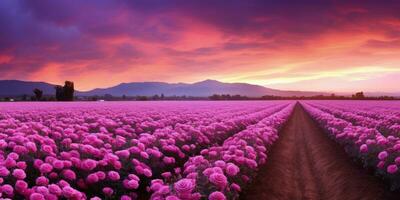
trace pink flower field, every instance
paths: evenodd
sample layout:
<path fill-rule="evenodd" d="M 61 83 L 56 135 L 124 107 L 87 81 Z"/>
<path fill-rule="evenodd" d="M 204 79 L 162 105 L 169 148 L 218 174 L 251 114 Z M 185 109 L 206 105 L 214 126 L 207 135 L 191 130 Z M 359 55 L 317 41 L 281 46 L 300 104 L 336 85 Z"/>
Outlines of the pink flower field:
<path fill-rule="evenodd" d="M 245 184 L 258 166 L 266 161 L 267 147 L 277 139 L 277 130 L 288 117 L 295 102 L 234 102 L 224 103 L 202 102 L 119 103 L 28 103 L 2 104 L 0 116 L 0 179 L 1 185 L 0 190 L 2 197 L 19 199 L 24 198 L 35 200 L 42 199 L 135 199 L 143 193 L 154 191 L 154 199 L 164 196 L 173 191 L 178 191 L 182 198 L 198 198 L 208 194 L 210 189 L 223 192 L 222 196 L 237 196 L 241 185 Z M 209 168 L 217 170 L 208 177 L 210 182 L 203 186 L 209 188 L 203 191 L 195 189 L 195 185 L 204 184 L 196 180 L 195 172 Z M 171 183 L 171 187 L 161 185 L 163 179 Z M 183 178 L 188 172 L 193 172 L 189 177 Z M 218 195 L 213 193 L 210 198 Z"/>
<path fill-rule="evenodd" d="M 279 134 L 299 106 L 303 108 L 322 130 L 320 134 L 328 136 L 339 144 L 350 157 L 374 172 L 377 177 L 383 178 L 393 190 L 400 188 L 400 102 L 350 101 L 303 101 L 298 104 L 294 101 L 214 101 L 170 102 L 159 101 L 155 102 L 120 102 L 30 103 L 0 103 L 0 198 L 41 200 L 66 199 L 162 199 L 173 200 L 206 199 L 213 200 L 236 199 L 250 192 L 249 185 L 260 178 L 257 173 L 269 164 L 269 154 L 281 150 L 273 145 L 279 138 Z"/>

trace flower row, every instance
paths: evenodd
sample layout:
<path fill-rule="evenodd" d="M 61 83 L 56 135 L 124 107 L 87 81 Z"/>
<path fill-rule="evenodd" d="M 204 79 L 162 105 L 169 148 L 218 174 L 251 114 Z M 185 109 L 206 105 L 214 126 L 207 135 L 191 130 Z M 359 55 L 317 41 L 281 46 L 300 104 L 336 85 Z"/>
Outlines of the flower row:
<path fill-rule="evenodd" d="M 326 130 L 329 135 L 339 143 L 343 145 L 346 151 L 350 156 L 358 158 L 362 162 L 365 167 L 374 169 L 378 174 L 390 181 L 392 189 L 396 189 L 400 188 L 400 137 L 392 135 L 386 136 L 382 134 L 375 128 L 355 125 L 351 122 L 336 116 L 343 116 L 341 115 L 334 115 L 333 112 L 326 112 L 327 107 L 322 109 L 315 105 L 315 102 L 303 102 L 302 104 L 305 109 L 320 126 Z M 361 116 L 357 120 L 363 120 Z M 364 123 L 355 123 L 359 125 Z"/>

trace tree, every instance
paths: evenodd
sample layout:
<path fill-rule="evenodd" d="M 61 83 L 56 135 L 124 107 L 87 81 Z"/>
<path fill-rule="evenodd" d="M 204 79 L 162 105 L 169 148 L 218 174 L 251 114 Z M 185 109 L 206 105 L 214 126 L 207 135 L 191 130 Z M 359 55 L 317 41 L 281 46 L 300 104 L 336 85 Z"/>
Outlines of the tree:
<path fill-rule="evenodd" d="M 148 99 L 148 97 L 146 96 L 136 96 L 136 100 L 139 101 L 147 101 Z"/>
<path fill-rule="evenodd" d="M 158 100 L 160 98 L 159 95 L 158 96 L 157 94 L 153 96 L 152 99 L 153 100 Z"/>
<path fill-rule="evenodd" d="M 40 101 L 41 100 L 43 95 L 43 91 L 37 88 L 36 87 L 33 91 L 35 95 L 37 101 Z"/>
<path fill-rule="evenodd" d="M 65 101 L 73 101 L 74 99 L 74 83 L 70 81 L 65 81 L 65 84 L 63 88 L 64 95 Z"/>
<path fill-rule="evenodd" d="M 360 92 L 358 92 L 352 95 L 352 98 L 355 99 L 364 99 L 365 97 L 362 91 Z"/>
<path fill-rule="evenodd" d="M 60 85 L 55 86 L 56 93 L 56 97 L 57 101 L 73 101 L 74 99 L 74 83 L 70 81 L 65 81 L 65 85 L 64 86 L 60 86 Z"/>

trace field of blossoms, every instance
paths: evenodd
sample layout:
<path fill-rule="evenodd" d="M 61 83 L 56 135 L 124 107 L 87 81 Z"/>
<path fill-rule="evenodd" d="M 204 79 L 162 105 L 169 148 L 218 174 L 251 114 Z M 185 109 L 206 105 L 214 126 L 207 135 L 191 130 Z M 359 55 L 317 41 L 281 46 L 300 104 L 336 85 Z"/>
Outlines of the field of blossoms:
<path fill-rule="evenodd" d="M 392 190 L 400 188 L 400 101 L 306 101 L 301 103 L 304 108 L 321 127 L 335 140 L 343 146 L 345 150 L 351 157 L 360 162 L 367 169 L 374 171 L 375 175 L 384 179 L 390 184 Z"/>
<path fill-rule="evenodd" d="M 209 102 L 122 102 L 30 103 L 0 103 L 0 194 L 2 199 L 28 199 L 35 200 L 50 199 L 119 199 L 123 200 L 136 199 L 208 199 L 212 200 L 227 199 L 237 199 L 241 191 L 256 175 L 257 169 L 266 162 L 270 147 L 278 138 L 278 131 L 288 119 L 295 105 L 295 101 Z M 389 162 L 393 155 L 389 152 L 385 159 Z"/>

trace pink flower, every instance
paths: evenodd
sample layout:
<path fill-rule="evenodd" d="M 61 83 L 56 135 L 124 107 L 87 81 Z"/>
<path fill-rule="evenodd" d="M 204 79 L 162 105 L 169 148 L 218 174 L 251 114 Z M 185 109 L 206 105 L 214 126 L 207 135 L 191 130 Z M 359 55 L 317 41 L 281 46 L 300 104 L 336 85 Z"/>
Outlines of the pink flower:
<path fill-rule="evenodd" d="M 106 178 L 106 174 L 102 171 L 98 171 L 97 173 L 96 171 L 97 177 L 98 175 L 99 180 L 104 180 Z"/>
<path fill-rule="evenodd" d="M 153 180 L 151 181 L 150 190 L 153 191 L 158 191 L 163 185 L 163 181 L 159 179 L 155 179 L 157 180 Z"/>
<path fill-rule="evenodd" d="M 186 145 L 184 145 L 183 144 L 182 149 L 188 152 L 190 151 L 190 146 Z"/>
<path fill-rule="evenodd" d="M 58 197 L 56 195 L 52 194 L 47 194 L 46 196 L 45 194 L 45 199 L 48 200 L 58 200 Z"/>
<path fill-rule="evenodd" d="M 42 145 L 42 148 L 41 148 L 43 152 L 50 153 L 54 152 L 53 151 L 52 147 L 48 145 Z"/>
<path fill-rule="evenodd" d="M 14 190 L 12 186 L 8 184 L 6 184 L 1 186 L 0 185 L 0 190 L 8 196 L 11 197 L 13 194 Z"/>
<path fill-rule="evenodd" d="M 175 159 L 172 157 L 164 157 L 163 160 L 163 162 L 167 164 L 171 164 L 175 163 Z"/>
<path fill-rule="evenodd" d="M 139 186 L 139 184 L 137 180 L 129 180 L 125 179 L 123 182 L 124 187 L 128 189 L 137 189 Z"/>
<path fill-rule="evenodd" d="M 44 195 L 50 194 L 49 193 L 48 188 L 44 186 L 38 186 L 36 189 L 36 191 Z"/>
<path fill-rule="evenodd" d="M 174 195 L 169 195 L 171 196 L 167 196 L 166 199 L 167 200 L 180 200 L 180 198 L 178 198 L 178 197 Z"/>
<path fill-rule="evenodd" d="M 244 182 L 248 182 L 250 179 L 248 176 L 244 175 L 241 176 L 241 177 Z"/>
<path fill-rule="evenodd" d="M 138 175 L 139 173 L 139 175 L 144 173 L 144 170 L 142 166 L 136 166 L 135 169 L 137 173 Z"/>
<path fill-rule="evenodd" d="M 131 153 L 127 150 L 119 150 L 121 151 L 116 151 L 115 153 L 118 157 L 123 158 L 129 158 L 130 154 Z"/>
<path fill-rule="evenodd" d="M 7 157 L 13 159 L 14 160 L 18 160 L 19 159 L 19 155 L 17 153 L 13 152 L 11 153 L 9 153 Z"/>
<path fill-rule="evenodd" d="M 132 198 L 127 195 L 122 195 L 120 200 L 132 200 Z"/>
<path fill-rule="evenodd" d="M 15 169 L 12 174 L 14 177 L 21 180 L 21 179 L 25 179 L 26 177 L 25 171 L 21 169 Z"/>
<path fill-rule="evenodd" d="M 198 175 L 196 172 L 191 172 L 193 173 L 190 173 L 185 177 L 191 179 L 196 179 Z"/>
<path fill-rule="evenodd" d="M 146 152 L 142 151 L 141 153 L 140 151 L 140 156 L 146 159 L 150 158 L 149 157 L 149 156 Z"/>
<path fill-rule="evenodd" d="M 225 168 L 226 164 L 225 162 L 221 160 L 218 160 L 214 162 L 215 166 L 222 168 L 222 169 Z"/>
<path fill-rule="evenodd" d="M 210 200 L 226 200 L 226 199 L 225 195 L 221 192 L 216 191 L 216 192 L 211 193 L 208 198 Z"/>
<path fill-rule="evenodd" d="M 45 200 L 45 198 L 42 194 L 38 193 L 32 193 L 29 198 L 31 200 Z"/>
<path fill-rule="evenodd" d="M 390 164 L 387 168 L 387 172 L 391 174 L 393 174 L 397 172 L 398 170 L 398 169 L 397 165 L 393 164 L 391 166 Z"/>
<path fill-rule="evenodd" d="M 0 166 L 0 176 L 5 177 L 9 175 L 10 173 L 10 172 L 6 167 Z"/>
<path fill-rule="evenodd" d="M 39 169 L 41 173 L 48 173 L 52 171 L 53 169 L 52 165 L 51 165 L 47 163 L 42 163 L 44 164 L 41 164 Z"/>
<path fill-rule="evenodd" d="M 109 171 L 108 174 L 109 179 L 113 181 L 116 181 L 120 179 L 120 176 L 118 172 L 114 171 Z"/>
<path fill-rule="evenodd" d="M 28 142 L 24 144 L 27 149 L 32 152 L 36 152 L 37 150 L 36 144 L 32 142 Z"/>
<path fill-rule="evenodd" d="M 95 183 L 99 181 L 99 179 L 96 173 L 91 173 L 93 174 L 89 174 L 86 179 L 87 182 L 90 183 Z"/>
<path fill-rule="evenodd" d="M 64 177 L 68 180 L 74 180 L 76 179 L 76 175 L 75 172 L 69 169 L 66 169 L 65 171 L 64 169 L 62 173 Z"/>
<path fill-rule="evenodd" d="M 232 163 L 228 163 L 226 166 L 226 172 L 228 176 L 234 176 L 240 171 L 239 167 Z"/>
<path fill-rule="evenodd" d="M 65 186 L 70 186 L 70 184 L 64 180 L 60 180 L 58 183 L 58 185 L 62 188 L 67 187 Z"/>
<path fill-rule="evenodd" d="M 360 152 L 363 153 L 367 153 L 368 151 L 368 146 L 366 144 L 362 144 L 360 147 Z"/>
<path fill-rule="evenodd" d="M 190 199 L 196 200 L 200 200 L 202 196 L 200 193 L 196 192 L 196 193 L 191 194 Z"/>
<path fill-rule="evenodd" d="M 52 172 L 47 176 L 51 179 L 55 179 L 58 178 L 58 173 L 54 172 Z"/>
<path fill-rule="evenodd" d="M 108 187 L 104 187 L 102 190 L 105 195 L 108 196 L 112 196 L 113 192 L 114 192 L 112 188 Z"/>
<path fill-rule="evenodd" d="M 131 179 L 138 181 L 140 180 L 138 176 L 134 174 L 130 174 L 129 173 L 128 178 Z"/>
<path fill-rule="evenodd" d="M 143 173 L 146 177 L 151 177 L 152 175 L 152 171 L 149 169 L 145 169 L 144 168 Z"/>
<path fill-rule="evenodd" d="M 241 190 L 241 187 L 237 184 L 236 183 L 232 183 L 231 186 L 232 189 L 238 192 L 242 191 Z"/>
<path fill-rule="evenodd" d="M 8 168 L 12 168 L 12 167 L 16 166 L 16 161 L 13 159 L 9 157 L 10 158 L 7 158 L 4 162 L 4 166 Z"/>
<path fill-rule="evenodd" d="M 24 181 L 22 180 L 17 180 L 15 184 L 15 189 L 20 192 L 22 192 L 28 188 L 28 184 Z"/>
<path fill-rule="evenodd" d="M 43 161 L 39 159 L 35 159 L 34 161 L 34 165 L 36 168 L 40 168 L 40 167 L 44 162 Z"/>
<path fill-rule="evenodd" d="M 175 168 L 174 169 L 175 174 L 180 174 L 181 172 L 181 168 L 179 167 Z"/>
<path fill-rule="evenodd" d="M 383 161 L 379 161 L 379 163 L 377 165 L 378 168 L 380 169 L 384 168 L 385 162 Z"/>
<path fill-rule="evenodd" d="M 71 187 L 70 186 L 66 186 L 62 188 L 62 193 L 65 197 L 70 198 L 71 198 L 75 195 L 77 191 Z"/>
<path fill-rule="evenodd" d="M 385 151 L 383 151 L 379 153 L 378 156 L 379 160 L 384 160 L 388 157 L 388 153 Z"/>
<path fill-rule="evenodd" d="M 174 184 L 174 189 L 179 193 L 184 194 L 191 193 L 195 186 L 194 181 L 191 179 L 182 179 L 180 180 Z"/>
<path fill-rule="evenodd" d="M 41 176 L 36 179 L 36 184 L 40 186 L 43 186 L 48 185 L 49 181 L 45 176 Z"/>
<path fill-rule="evenodd" d="M 171 177 L 172 176 L 171 172 L 165 172 L 161 174 L 163 178 L 167 179 Z"/>
<path fill-rule="evenodd" d="M 398 157 L 396 157 L 395 161 L 396 165 L 400 165 L 400 156 Z"/>
<path fill-rule="evenodd" d="M 0 141 L 0 149 L 5 149 L 8 145 L 8 143 L 2 139 Z"/>
<path fill-rule="evenodd" d="M 60 187 L 58 185 L 54 184 L 50 184 L 48 187 L 50 193 L 60 196 L 58 195 L 61 195 L 62 191 Z"/>
<path fill-rule="evenodd" d="M 25 170 L 27 166 L 27 165 L 25 161 L 21 161 L 17 162 L 16 166 L 21 169 Z"/>
<path fill-rule="evenodd" d="M 226 187 L 227 183 L 227 179 L 225 175 L 218 173 L 214 173 L 210 175 L 209 180 L 212 183 L 218 187 L 221 188 L 221 189 Z"/>
<path fill-rule="evenodd" d="M 55 169 L 63 169 L 64 167 L 64 162 L 59 160 L 56 160 L 52 163 Z"/>
<path fill-rule="evenodd" d="M 223 174 L 223 170 L 219 167 L 213 167 L 212 170 L 213 168 L 214 173 L 218 173 Z"/>
<path fill-rule="evenodd" d="M 91 171 L 92 170 L 97 166 L 97 162 L 95 160 L 89 159 L 84 160 L 81 164 L 81 168 L 87 171 Z"/>

